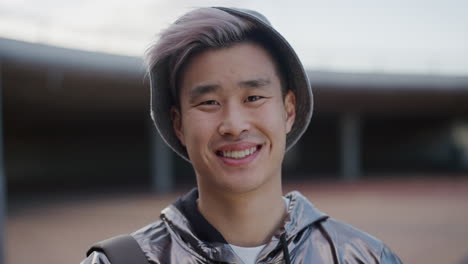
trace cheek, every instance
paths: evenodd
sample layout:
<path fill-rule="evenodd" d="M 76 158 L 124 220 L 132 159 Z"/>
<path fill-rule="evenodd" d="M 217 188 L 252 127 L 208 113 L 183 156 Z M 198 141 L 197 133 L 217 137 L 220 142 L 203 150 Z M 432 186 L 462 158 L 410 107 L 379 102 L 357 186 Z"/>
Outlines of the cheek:
<path fill-rule="evenodd" d="M 274 133 L 276 135 L 286 134 L 286 123 L 284 107 L 282 106 L 282 102 L 277 102 L 266 105 L 259 111 L 254 111 L 251 116 L 255 116 L 255 118 L 261 125 L 263 127 L 270 133 Z"/>
<path fill-rule="evenodd" d="M 205 114 L 201 115 L 200 113 L 187 111 L 183 117 L 182 124 L 184 132 L 184 136 L 188 149 L 192 148 L 198 145 L 204 145 L 206 146 L 213 133 L 216 132 L 216 125 L 217 119 L 215 115 L 210 116 Z"/>

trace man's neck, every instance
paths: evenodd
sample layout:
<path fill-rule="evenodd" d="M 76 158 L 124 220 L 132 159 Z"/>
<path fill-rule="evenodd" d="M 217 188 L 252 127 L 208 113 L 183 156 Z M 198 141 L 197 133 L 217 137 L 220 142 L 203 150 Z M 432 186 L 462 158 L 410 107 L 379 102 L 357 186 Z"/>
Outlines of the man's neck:
<path fill-rule="evenodd" d="M 286 213 L 285 203 L 282 197 L 281 183 L 275 188 L 263 188 L 251 192 L 238 194 L 227 194 L 223 192 L 204 191 L 202 186 L 199 189 L 199 194 L 198 207 L 200 212 L 223 236 L 228 243 L 239 246 L 246 247 L 253 247 L 265 244 L 270 241 L 271 237 L 277 232 L 283 223 Z"/>

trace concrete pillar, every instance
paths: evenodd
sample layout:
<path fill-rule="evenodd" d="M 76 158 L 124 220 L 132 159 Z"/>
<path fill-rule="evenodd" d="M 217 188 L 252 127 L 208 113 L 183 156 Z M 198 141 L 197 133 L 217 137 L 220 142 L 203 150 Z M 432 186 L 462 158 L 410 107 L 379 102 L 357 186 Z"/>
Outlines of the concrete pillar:
<path fill-rule="evenodd" d="M 361 174 L 361 164 L 360 141 L 360 118 L 358 114 L 354 113 L 344 113 L 340 120 L 340 147 L 340 155 L 341 175 L 343 180 L 348 181 L 353 181 L 358 180 Z"/>
<path fill-rule="evenodd" d="M 173 191 L 174 183 L 174 174 L 173 167 L 174 159 L 172 151 L 165 143 L 156 130 L 156 129 L 151 119 L 150 122 L 150 133 L 149 133 L 151 145 L 151 170 L 152 188 L 153 192 L 161 194 L 162 193 L 167 193 Z"/>
<path fill-rule="evenodd" d="M 464 170 L 468 170 L 468 119 L 458 119 L 452 122 L 451 133 L 454 151 L 454 158 L 456 169 Z"/>
<path fill-rule="evenodd" d="M 3 141 L 3 104 L 2 69 L 0 61 L 0 264 L 6 263 L 5 248 L 6 234 L 5 229 L 6 231 L 5 225 L 6 221 L 6 201 L 7 197 L 6 192 L 6 185 L 5 187 L 6 179 L 4 162 Z"/>

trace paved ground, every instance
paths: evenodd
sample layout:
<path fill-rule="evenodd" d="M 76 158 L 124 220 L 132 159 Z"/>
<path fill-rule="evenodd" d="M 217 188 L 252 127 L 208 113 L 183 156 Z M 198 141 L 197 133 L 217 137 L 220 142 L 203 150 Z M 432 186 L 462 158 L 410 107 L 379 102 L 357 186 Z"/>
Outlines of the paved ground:
<path fill-rule="evenodd" d="M 300 183 L 286 185 L 286 190 L 297 189 L 307 196 L 318 208 L 332 216 L 349 223 L 382 239 L 399 255 L 405 263 L 434 263 L 455 264 L 468 263 L 468 176 L 447 180 L 429 180 L 425 179 L 374 181 L 364 181 L 357 184 L 331 183 Z M 107 194 L 41 199 L 31 197 L 27 206 L 20 204 L 12 205 L 8 219 L 7 259 L 9 264 L 40 263 L 56 264 L 71 263 L 79 263 L 89 245 L 93 242 L 114 235 L 133 231 L 157 218 L 160 210 L 178 196 L 182 191 L 171 195 L 159 196 L 134 192 L 120 195 Z"/>

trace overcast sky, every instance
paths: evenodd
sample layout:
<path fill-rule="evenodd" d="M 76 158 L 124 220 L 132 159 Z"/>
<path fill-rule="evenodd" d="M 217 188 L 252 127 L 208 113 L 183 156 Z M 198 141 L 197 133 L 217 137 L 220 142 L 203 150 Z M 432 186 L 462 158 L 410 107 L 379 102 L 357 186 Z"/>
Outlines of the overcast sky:
<path fill-rule="evenodd" d="M 184 13 L 197 6 L 228 6 L 254 9 L 266 15 L 275 27 L 288 39 L 299 55 L 307 68 L 315 70 L 374 72 L 425 73 L 468 75 L 468 1 L 456 0 L 391 0 L 386 1 L 370 0 L 337 1 L 331 0 L 291 0 L 287 1 L 245 0 L 194 1 L 180 0 L 46 0 L 39 1 L 29 0 L 0 0 L 0 37 L 10 38 L 60 46 L 136 56 L 141 56 L 148 45 L 156 36 L 158 32 Z"/>

